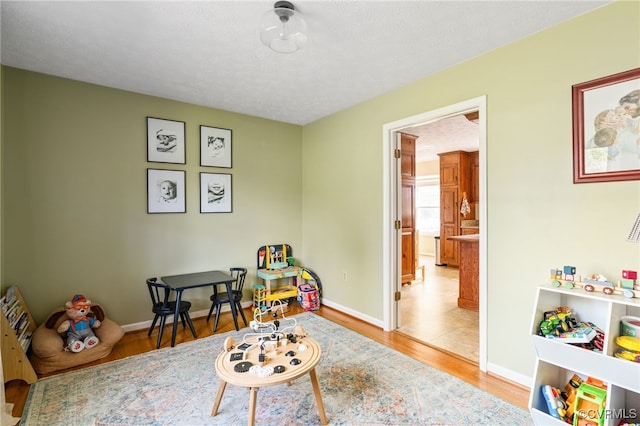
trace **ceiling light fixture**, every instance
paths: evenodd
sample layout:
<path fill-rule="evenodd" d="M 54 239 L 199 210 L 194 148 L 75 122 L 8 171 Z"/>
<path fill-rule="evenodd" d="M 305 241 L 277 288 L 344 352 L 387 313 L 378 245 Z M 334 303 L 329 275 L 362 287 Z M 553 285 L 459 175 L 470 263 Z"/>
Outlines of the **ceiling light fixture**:
<path fill-rule="evenodd" d="M 293 53 L 301 49 L 305 46 L 307 41 L 306 24 L 291 2 L 287 1 L 277 1 L 274 5 L 274 9 L 265 13 L 261 19 L 260 32 L 261 42 L 273 50 L 280 53 Z"/>

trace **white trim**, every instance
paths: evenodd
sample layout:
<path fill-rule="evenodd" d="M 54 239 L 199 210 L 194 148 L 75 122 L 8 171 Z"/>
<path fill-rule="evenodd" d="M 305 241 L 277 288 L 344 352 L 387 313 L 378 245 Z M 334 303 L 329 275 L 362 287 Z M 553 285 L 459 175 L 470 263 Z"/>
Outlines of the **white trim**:
<path fill-rule="evenodd" d="M 121 326 L 125 332 L 136 331 L 136 330 L 147 329 L 151 326 L 152 320 L 145 321 L 131 324 L 123 325 Z M 193 311 L 189 311 L 189 314 L 192 319 L 203 317 L 205 317 L 208 315 L 209 309 L 203 309 L 205 310 Z M 165 326 L 174 322 L 173 315 L 169 315 L 166 320 Z M 244 308 L 250 307 L 253 304 L 252 301 L 246 301 L 241 304 Z M 226 312 L 230 311 L 230 306 L 226 305 L 222 308 L 221 312 Z M 238 317 L 240 321 L 239 325 L 243 324 L 241 315 Z M 248 321 L 253 320 L 253 318 L 248 319 L 247 317 Z"/>
<path fill-rule="evenodd" d="M 492 363 L 488 363 L 488 372 L 492 374 L 511 381 L 519 384 L 530 389 L 533 384 L 533 377 L 523 375 L 512 370 L 506 369 L 498 365 Z"/>
<path fill-rule="evenodd" d="M 395 213 L 398 203 L 395 185 L 397 178 L 393 160 L 395 134 L 404 128 L 417 126 L 467 112 L 479 110 L 479 154 L 480 174 L 479 178 L 480 194 L 480 227 L 483 231 L 480 235 L 480 257 L 479 262 L 480 272 L 479 295 L 480 299 L 479 310 L 479 367 L 481 371 L 487 372 L 487 236 L 486 165 L 486 105 L 487 97 L 484 95 L 479 97 L 396 121 L 383 125 L 383 210 L 382 219 L 383 241 L 382 245 L 383 257 L 382 271 L 383 289 L 383 330 L 388 331 L 395 330 L 397 326 L 397 304 L 394 300 L 393 296 L 399 277 L 397 259 L 401 249 L 393 224 L 396 217 Z"/>
<path fill-rule="evenodd" d="M 357 311 L 355 311 L 349 308 L 333 302 L 322 297 L 321 304 L 339 311 L 346 314 L 350 315 L 358 319 L 381 328 L 383 325 L 381 320 L 369 316 Z"/>

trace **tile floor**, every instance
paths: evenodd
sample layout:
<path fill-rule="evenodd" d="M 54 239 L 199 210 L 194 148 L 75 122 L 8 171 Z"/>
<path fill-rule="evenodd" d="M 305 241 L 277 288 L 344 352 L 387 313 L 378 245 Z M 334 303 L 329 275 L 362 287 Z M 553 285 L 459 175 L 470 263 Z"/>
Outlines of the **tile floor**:
<path fill-rule="evenodd" d="M 478 320 L 478 312 L 457 308 L 458 286 L 458 269 L 440 266 L 436 266 L 433 257 L 421 256 L 420 263 L 425 266 L 425 280 L 421 281 L 420 272 L 417 272 L 418 279 L 411 284 L 402 286 L 401 307 L 401 326 L 398 331 L 430 345 L 453 353 L 477 364 L 479 359 L 478 344 L 479 339 Z"/>

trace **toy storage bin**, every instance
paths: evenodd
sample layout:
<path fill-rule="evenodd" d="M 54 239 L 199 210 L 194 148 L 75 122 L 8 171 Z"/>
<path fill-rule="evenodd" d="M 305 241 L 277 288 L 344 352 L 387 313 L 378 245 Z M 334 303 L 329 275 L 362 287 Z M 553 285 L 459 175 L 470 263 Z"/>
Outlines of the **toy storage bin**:
<path fill-rule="evenodd" d="M 300 306 L 307 311 L 314 311 L 320 309 L 320 304 L 319 293 L 317 288 L 309 284 L 303 284 L 298 287 L 298 292 L 297 299 Z"/>

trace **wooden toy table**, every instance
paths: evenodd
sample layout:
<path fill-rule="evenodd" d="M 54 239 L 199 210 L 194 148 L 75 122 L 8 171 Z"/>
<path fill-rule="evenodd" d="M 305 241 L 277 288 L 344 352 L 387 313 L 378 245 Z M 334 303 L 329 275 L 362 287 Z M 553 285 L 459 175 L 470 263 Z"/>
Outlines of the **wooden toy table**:
<path fill-rule="evenodd" d="M 217 358 L 215 364 L 216 373 L 221 379 L 211 415 L 216 417 L 227 383 L 239 386 L 249 388 L 249 408 L 248 425 L 253 426 L 255 421 L 255 413 L 258 389 L 262 387 L 271 386 L 288 383 L 308 373 L 310 377 L 320 418 L 323 425 L 327 424 L 326 416 L 320 390 L 318 378 L 315 368 L 321 358 L 321 350 L 317 342 L 309 337 L 297 338 L 297 343 L 287 342 L 286 346 L 279 345 L 276 352 L 273 345 L 266 345 L 266 352 L 267 360 L 263 366 L 275 367 L 280 366 L 284 367 L 284 371 L 280 373 L 273 373 L 265 377 L 246 371 L 238 373 L 235 369 L 237 364 L 247 361 L 256 366 L 260 365 L 258 359 L 260 352 L 260 348 L 254 348 L 248 351 L 245 360 L 232 361 L 232 355 L 241 351 L 235 349 L 222 352 Z M 300 361 L 299 365 L 291 365 L 290 362 L 294 357 Z M 285 354 L 289 351 L 293 351 L 295 355 L 290 357 Z M 230 405 L 228 409 L 235 409 Z M 306 347 L 303 351 L 301 345 Z"/>

